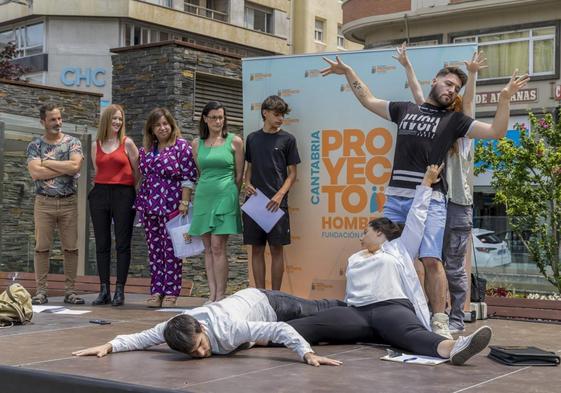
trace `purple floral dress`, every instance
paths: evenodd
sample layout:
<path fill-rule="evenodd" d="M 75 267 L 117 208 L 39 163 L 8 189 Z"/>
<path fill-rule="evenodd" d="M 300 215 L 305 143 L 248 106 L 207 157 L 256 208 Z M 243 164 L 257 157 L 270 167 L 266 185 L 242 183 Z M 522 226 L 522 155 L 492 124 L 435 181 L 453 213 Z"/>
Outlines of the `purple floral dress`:
<path fill-rule="evenodd" d="M 170 214 L 177 211 L 182 197 L 182 182 L 188 181 L 195 182 L 197 175 L 196 167 L 193 159 L 191 145 L 183 139 L 178 139 L 174 145 L 166 147 L 161 152 L 155 148 L 148 152 L 144 148 L 140 148 L 139 167 L 142 177 L 142 182 L 135 201 L 134 206 L 138 213 L 140 223 L 144 226 L 148 248 L 151 279 L 151 294 L 159 293 L 164 296 L 179 296 L 181 290 L 182 272 L 182 261 L 174 256 L 172 243 L 165 226 Z"/>

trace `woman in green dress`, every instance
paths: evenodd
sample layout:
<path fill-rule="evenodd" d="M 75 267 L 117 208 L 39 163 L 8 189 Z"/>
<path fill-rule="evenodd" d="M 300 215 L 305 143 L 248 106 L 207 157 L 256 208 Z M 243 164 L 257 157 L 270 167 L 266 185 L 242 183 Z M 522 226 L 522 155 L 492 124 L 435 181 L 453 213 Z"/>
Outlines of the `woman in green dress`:
<path fill-rule="evenodd" d="M 193 141 L 193 155 L 199 171 L 199 179 L 196 187 L 190 235 L 195 236 L 201 236 L 205 247 L 205 265 L 210 293 L 209 302 L 218 301 L 225 297 L 228 275 L 228 262 L 226 250 L 226 246 L 229 234 L 241 234 L 241 224 L 239 202 L 239 192 L 242 180 L 244 165 L 243 142 L 241 138 L 233 134 L 227 132 L 227 121 L 225 109 L 219 102 L 211 101 L 205 107 L 202 112 L 199 125 L 199 137 Z"/>

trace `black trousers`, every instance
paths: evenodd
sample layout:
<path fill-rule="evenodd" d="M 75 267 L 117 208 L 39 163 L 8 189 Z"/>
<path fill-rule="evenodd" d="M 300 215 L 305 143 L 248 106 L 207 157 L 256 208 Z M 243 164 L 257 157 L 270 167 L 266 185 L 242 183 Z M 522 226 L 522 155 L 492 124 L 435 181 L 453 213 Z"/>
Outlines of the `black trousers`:
<path fill-rule="evenodd" d="M 111 250 L 111 227 L 113 221 L 114 225 L 117 262 L 117 284 L 126 284 L 131 258 L 131 243 L 135 213 L 132 207 L 136 195 L 134 186 L 102 184 L 96 184 L 88 196 L 90 211 L 94 232 L 96 248 L 96 260 L 100 282 L 109 284 L 110 278 Z"/>
<path fill-rule="evenodd" d="M 311 344 L 316 344 L 320 342 L 337 343 L 373 342 L 386 344 L 406 350 L 419 355 L 438 356 L 437 347 L 445 338 L 427 330 L 418 319 L 410 301 L 406 299 L 395 299 L 360 307 L 337 307 L 329 309 L 308 317 L 292 320 L 287 323 L 292 326 Z"/>
<path fill-rule="evenodd" d="M 268 298 L 269 303 L 274 310 L 277 316 L 277 321 L 282 322 L 290 321 L 296 319 L 313 316 L 321 312 L 335 307 L 346 306 L 346 303 L 339 300 L 330 300 L 326 299 L 316 300 L 309 300 L 297 297 L 281 291 L 260 289 Z"/>

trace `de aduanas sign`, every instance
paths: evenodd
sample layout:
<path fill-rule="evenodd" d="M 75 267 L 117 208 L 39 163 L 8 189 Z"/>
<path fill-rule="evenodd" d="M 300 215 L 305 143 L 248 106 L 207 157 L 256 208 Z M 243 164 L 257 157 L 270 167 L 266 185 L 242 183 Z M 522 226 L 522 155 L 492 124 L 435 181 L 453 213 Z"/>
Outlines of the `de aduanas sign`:
<path fill-rule="evenodd" d="M 511 102 L 515 103 L 534 102 L 538 100 L 538 93 L 537 88 L 530 88 L 526 89 L 523 89 L 519 91 L 511 98 Z M 476 105 L 496 105 L 499 100 L 500 90 L 498 91 L 482 92 L 476 94 L 475 99 Z"/>

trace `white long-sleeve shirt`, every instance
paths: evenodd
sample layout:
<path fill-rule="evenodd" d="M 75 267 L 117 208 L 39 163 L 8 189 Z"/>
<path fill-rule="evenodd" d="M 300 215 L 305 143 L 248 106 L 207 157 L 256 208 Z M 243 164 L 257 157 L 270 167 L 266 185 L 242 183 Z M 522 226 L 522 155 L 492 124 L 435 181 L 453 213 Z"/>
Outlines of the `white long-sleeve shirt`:
<path fill-rule="evenodd" d="M 363 306 L 392 299 L 409 299 L 413 305 L 418 318 L 430 332 L 430 318 L 427 303 L 421 285 L 414 267 L 413 260 L 417 255 L 422 241 L 428 209 L 432 193 L 432 188 L 424 186 L 417 186 L 415 196 L 407 216 L 406 222 L 401 237 L 384 243 L 379 250 L 374 253 L 363 250 L 350 256 L 346 274 L 347 278 L 346 296 L 345 300 L 349 306 Z"/>
<path fill-rule="evenodd" d="M 241 345 L 253 342 L 269 341 L 278 344 L 282 344 L 294 351 L 303 359 L 305 353 L 314 352 L 307 341 L 289 325 L 283 322 L 277 322 L 276 314 L 268 301 L 267 296 L 258 289 L 249 288 L 240 291 L 218 302 L 186 311 L 185 314 L 189 314 L 200 322 L 208 336 L 213 354 L 228 354 L 235 350 Z M 135 334 L 121 335 L 110 341 L 113 352 L 119 352 L 145 349 L 151 346 L 165 343 L 163 332 L 167 321 L 159 324 L 154 327 Z"/>

